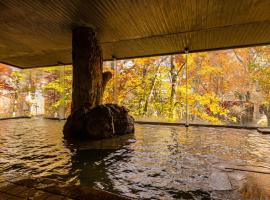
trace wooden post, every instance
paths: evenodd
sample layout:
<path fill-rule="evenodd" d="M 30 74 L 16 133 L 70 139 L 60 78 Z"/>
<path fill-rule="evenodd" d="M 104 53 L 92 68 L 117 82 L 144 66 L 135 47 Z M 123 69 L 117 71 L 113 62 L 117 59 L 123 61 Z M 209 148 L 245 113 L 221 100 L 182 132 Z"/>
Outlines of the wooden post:
<path fill-rule="evenodd" d="M 64 91 L 60 93 L 60 98 L 64 98 L 65 94 L 65 86 L 64 81 L 65 75 L 65 71 L 64 67 L 66 66 L 60 66 L 59 69 L 59 76 L 60 84 L 59 82 L 60 87 L 63 87 L 64 89 Z M 61 105 L 60 106 L 58 112 L 58 116 L 59 120 L 64 119 L 65 117 L 65 105 L 63 104 Z"/>
<path fill-rule="evenodd" d="M 96 35 L 92 28 L 85 27 L 78 27 L 73 29 L 72 42 L 72 49 L 73 71 L 73 77 L 72 108 L 72 112 L 78 109 L 87 104 L 91 107 L 97 106 L 101 103 L 103 90 L 102 71 L 103 71 L 102 60 L 102 51 L 99 43 L 96 37 Z"/>
<path fill-rule="evenodd" d="M 188 48 L 185 48 L 186 59 L 185 62 L 185 68 L 186 88 L 185 87 L 186 91 L 186 117 L 185 126 L 188 127 L 189 125 L 189 112 L 188 107 L 189 109 L 188 100 L 188 55 L 189 51 Z"/>
<path fill-rule="evenodd" d="M 113 81 L 114 81 L 113 86 L 113 102 L 116 104 L 118 104 L 118 73 L 117 62 L 115 58 L 114 59 L 112 62 L 112 64 L 114 72 Z"/>

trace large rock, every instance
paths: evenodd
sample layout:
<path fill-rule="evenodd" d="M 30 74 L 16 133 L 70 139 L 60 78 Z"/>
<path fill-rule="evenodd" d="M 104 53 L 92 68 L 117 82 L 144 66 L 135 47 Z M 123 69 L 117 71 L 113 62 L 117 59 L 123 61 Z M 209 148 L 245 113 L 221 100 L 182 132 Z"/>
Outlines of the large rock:
<path fill-rule="evenodd" d="M 64 134 L 65 138 L 78 138 L 99 139 L 108 138 L 117 135 L 121 135 L 135 132 L 134 131 L 134 118 L 128 114 L 128 110 L 124 107 L 119 106 L 115 104 L 106 104 L 100 105 L 95 107 L 91 109 L 87 106 L 82 107 L 69 116 L 66 123 L 64 127 Z"/>
<path fill-rule="evenodd" d="M 116 134 L 122 135 L 124 134 L 133 133 L 134 131 L 134 118 L 130 115 L 128 114 L 128 110 L 123 106 L 121 107 L 115 104 L 107 104 L 107 106 L 111 109 L 113 116 L 114 127 Z"/>
<path fill-rule="evenodd" d="M 96 139 L 108 138 L 113 136 L 114 135 L 115 135 L 113 120 L 112 112 L 111 112 L 110 108 L 105 105 L 99 105 L 90 110 L 87 114 L 87 122 L 86 126 L 87 134 L 87 138 Z"/>
<path fill-rule="evenodd" d="M 84 138 L 88 135 L 86 135 L 87 131 L 86 129 L 87 121 L 87 114 L 90 110 L 90 106 L 88 105 L 86 105 L 75 111 L 68 117 L 63 129 L 64 137 L 67 138 Z"/>

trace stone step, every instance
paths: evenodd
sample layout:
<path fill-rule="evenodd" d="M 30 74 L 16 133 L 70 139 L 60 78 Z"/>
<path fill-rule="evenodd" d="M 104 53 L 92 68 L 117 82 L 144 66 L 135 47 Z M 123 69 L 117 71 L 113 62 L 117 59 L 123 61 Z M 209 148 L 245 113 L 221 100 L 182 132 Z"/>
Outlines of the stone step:
<path fill-rule="evenodd" d="M 263 134 L 270 134 L 270 128 L 258 128 L 257 131 Z"/>

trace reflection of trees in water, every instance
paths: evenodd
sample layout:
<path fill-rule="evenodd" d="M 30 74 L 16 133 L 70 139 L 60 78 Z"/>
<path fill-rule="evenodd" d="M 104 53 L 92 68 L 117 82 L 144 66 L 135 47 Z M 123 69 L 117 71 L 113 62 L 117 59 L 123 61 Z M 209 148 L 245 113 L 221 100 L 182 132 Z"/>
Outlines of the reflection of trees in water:
<path fill-rule="evenodd" d="M 172 143 L 168 145 L 168 149 L 171 153 L 171 155 L 176 155 L 180 153 L 181 153 L 181 145 L 179 143 L 179 128 L 173 127 L 171 127 L 170 131 L 171 141 Z"/>

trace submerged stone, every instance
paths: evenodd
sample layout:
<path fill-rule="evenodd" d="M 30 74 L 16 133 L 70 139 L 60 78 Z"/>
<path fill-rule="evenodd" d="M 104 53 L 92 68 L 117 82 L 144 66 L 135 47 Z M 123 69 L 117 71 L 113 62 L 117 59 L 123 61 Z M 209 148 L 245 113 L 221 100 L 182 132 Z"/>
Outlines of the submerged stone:
<path fill-rule="evenodd" d="M 107 138 L 111 137 L 115 135 L 121 135 L 125 134 L 134 133 L 134 118 L 128 114 L 128 110 L 124 107 L 116 104 L 105 104 L 103 105 L 99 105 L 91 109 L 87 106 L 82 107 L 69 116 L 63 130 L 65 138 L 77 138 L 100 139 Z"/>

